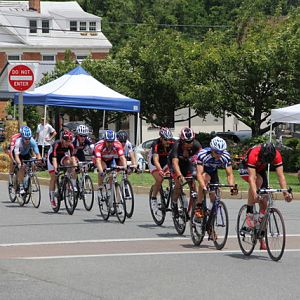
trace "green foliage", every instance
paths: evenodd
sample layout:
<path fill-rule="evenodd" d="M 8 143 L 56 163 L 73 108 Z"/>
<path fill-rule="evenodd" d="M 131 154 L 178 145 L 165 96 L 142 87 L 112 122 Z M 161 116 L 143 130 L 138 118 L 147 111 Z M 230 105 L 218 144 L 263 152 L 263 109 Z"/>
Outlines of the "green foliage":
<path fill-rule="evenodd" d="M 293 149 L 296 149 L 299 144 L 300 140 L 300 139 L 296 138 L 292 138 L 285 140 L 285 146 L 289 147 Z"/>
<path fill-rule="evenodd" d="M 211 135 L 209 133 L 199 132 L 200 133 L 196 134 L 195 138 L 201 143 L 202 147 L 202 148 L 209 147 L 211 139 Z"/>
<path fill-rule="evenodd" d="M 294 150 L 284 149 L 280 151 L 283 159 L 283 166 L 285 171 L 288 172 L 297 172 L 300 168 L 300 150 Z"/>

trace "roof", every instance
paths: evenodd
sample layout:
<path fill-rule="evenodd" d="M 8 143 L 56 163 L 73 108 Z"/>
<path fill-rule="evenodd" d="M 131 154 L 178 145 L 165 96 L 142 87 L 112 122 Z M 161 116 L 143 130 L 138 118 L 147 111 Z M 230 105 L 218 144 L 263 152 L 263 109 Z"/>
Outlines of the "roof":
<path fill-rule="evenodd" d="M 71 48 L 75 51 L 78 49 L 90 50 L 87 52 L 98 51 L 107 52 L 113 47 L 104 34 L 97 27 L 97 31 L 89 32 L 84 34 L 77 31 L 69 31 L 69 21 L 76 20 L 96 21 L 97 23 L 101 23 L 101 17 L 85 12 L 76 1 L 64 2 L 58 2 L 41 1 L 40 5 L 41 9 L 41 13 L 34 11 L 29 11 L 28 1 L 0 1 L 0 27 L 1 31 L 0 38 L 0 46 L 3 50 L 16 48 L 23 49 L 47 48 L 54 49 L 60 48 L 65 49 Z M 29 19 L 42 19 L 45 18 L 51 20 L 50 30 L 50 34 L 29 34 L 28 25 L 29 27 Z M 82 40 L 87 41 L 82 43 Z"/>

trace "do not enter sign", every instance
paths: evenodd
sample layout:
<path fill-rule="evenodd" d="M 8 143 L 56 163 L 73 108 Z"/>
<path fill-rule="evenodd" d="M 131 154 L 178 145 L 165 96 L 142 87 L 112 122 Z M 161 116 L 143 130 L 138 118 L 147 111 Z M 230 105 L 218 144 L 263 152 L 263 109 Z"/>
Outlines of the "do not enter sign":
<path fill-rule="evenodd" d="M 26 65 L 17 65 L 13 67 L 12 67 L 9 72 L 8 77 L 9 84 L 12 89 L 16 91 L 26 91 L 30 89 L 33 85 L 34 81 L 34 74 L 31 68 Z"/>

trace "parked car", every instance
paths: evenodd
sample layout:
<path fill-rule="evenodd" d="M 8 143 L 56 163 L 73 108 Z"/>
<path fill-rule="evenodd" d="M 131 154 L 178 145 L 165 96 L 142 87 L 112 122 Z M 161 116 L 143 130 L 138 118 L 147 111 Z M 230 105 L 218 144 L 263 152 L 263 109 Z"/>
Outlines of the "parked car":
<path fill-rule="evenodd" d="M 212 132 L 211 135 L 218 136 L 225 139 L 226 140 L 232 141 L 235 143 L 243 142 L 244 141 L 251 138 L 252 136 L 252 131 L 250 130 L 239 130 L 241 131 L 236 131 L 218 132 Z"/>

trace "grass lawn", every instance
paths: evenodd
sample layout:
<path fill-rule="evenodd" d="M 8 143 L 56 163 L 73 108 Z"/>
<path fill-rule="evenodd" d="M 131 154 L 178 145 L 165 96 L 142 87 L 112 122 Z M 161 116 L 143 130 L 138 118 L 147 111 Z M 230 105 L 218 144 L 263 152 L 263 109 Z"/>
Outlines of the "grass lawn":
<path fill-rule="evenodd" d="M 152 176 L 148 173 L 136 174 L 135 173 L 130 175 L 130 180 L 133 185 L 149 187 L 150 188 L 154 181 Z M 287 180 L 288 186 L 292 187 L 293 192 L 300 192 L 300 184 L 298 180 L 297 174 L 286 173 L 285 175 Z M 248 189 L 248 184 L 242 179 L 240 177 L 237 170 L 234 170 L 235 180 L 239 187 L 239 190 L 244 190 L 244 191 Z M 278 182 L 277 177 L 275 172 L 270 172 L 270 184 L 272 188 L 280 188 Z M 220 183 L 227 183 L 226 179 L 225 170 L 220 169 L 219 172 Z M 45 178 L 49 178 L 48 172 L 39 172 L 38 176 Z M 97 181 L 97 173 L 89 173 L 95 183 Z"/>

